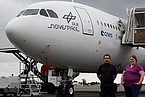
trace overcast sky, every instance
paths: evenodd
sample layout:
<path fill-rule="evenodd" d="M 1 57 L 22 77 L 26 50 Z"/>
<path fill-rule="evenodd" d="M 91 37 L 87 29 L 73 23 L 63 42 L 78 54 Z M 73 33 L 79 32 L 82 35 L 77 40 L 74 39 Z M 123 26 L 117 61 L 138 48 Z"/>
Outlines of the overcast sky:
<path fill-rule="evenodd" d="M 145 0 L 74 0 L 74 2 L 76 2 L 88 5 L 96 8 L 109 13 L 119 17 L 122 18 L 127 19 L 126 8 L 139 7 L 145 7 Z M 16 16 L 19 12 L 30 4 L 35 3 L 33 2 L 44 1 L 51 1 L 49 0 L 0 0 L 0 7 L 1 5 L 0 12 L 0 33 L 1 31 L 0 38 L 0 49 L 1 47 L 5 47 L 7 46 L 6 43 L 9 40 L 5 39 L 7 40 L 3 39 L 7 36 L 4 35 L 4 30 L 5 26 L 8 22 L 9 21 Z M 3 65 L 3 67 L 5 66 L 6 68 L 2 69 L 1 67 L 0 70 L 0 76 L 6 73 L 6 70 L 8 70 L 10 74 L 13 70 L 15 72 L 13 73 L 18 73 L 18 70 L 19 62 L 13 55 L 3 54 L 0 53 L 0 65 Z M 59 1 L 72 1 L 70 0 L 56 0 Z M 16 64 L 14 63 L 15 61 L 17 65 L 10 65 L 12 64 Z M 14 67 L 17 67 L 17 69 L 14 69 Z M 10 68 L 7 68 L 8 66 Z M 9 43 L 8 44 L 9 46 Z M 5 62 L 7 63 L 4 63 Z"/>

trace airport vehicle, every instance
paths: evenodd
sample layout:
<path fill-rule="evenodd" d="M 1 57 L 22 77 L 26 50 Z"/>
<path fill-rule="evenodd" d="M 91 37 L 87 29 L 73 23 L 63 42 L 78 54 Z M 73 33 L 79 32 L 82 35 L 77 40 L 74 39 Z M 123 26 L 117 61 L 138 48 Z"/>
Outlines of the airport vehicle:
<path fill-rule="evenodd" d="M 44 81 L 44 83 L 42 83 L 41 91 L 43 92 L 47 92 L 53 94 L 55 93 L 59 86 L 61 81 L 61 77 L 59 73 L 60 72 L 57 72 L 56 68 L 51 68 L 47 65 L 42 65 L 41 69 L 41 73 L 43 77 Z"/>
<path fill-rule="evenodd" d="M 1 78 L 0 76 L 0 95 L 2 95 L 4 97 L 11 97 L 15 96 L 13 97 L 17 96 L 21 97 L 22 96 L 40 96 L 41 92 L 40 94 L 41 90 L 40 92 L 41 87 L 41 83 L 39 81 L 38 77 L 31 72 L 30 72 L 26 75 L 27 74 L 22 74 L 21 72 L 23 72 L 24 68 L 22 67 L 26 67 L 24 66 L 26 65 L 21 63 L 20 66 L 20 74 L 19 76 L 14 76 L 12 73 L 12 76 L 6 77 L 2 76 Z"/>
<path fill-rule="evenodd" d="M 20 13 L 16 18 L 9 22 L 6 28 L 6 33 L 8 38 L 11 42 L 16 48 L 27 56 L 38 62 L 48 65 L 49 67 L 53 67 L 58 68 L 58 72 L 61 73 L 62 81 L 60 87 L 59 85 L 58 93 L 63 94 L 69 94 L 73 95 L 74 93 L 73 87 L 71 83 L 72 80 L 75 76 L 74 72 L 82 72 L 95 73 L 99 65 L 102 64 L 102 58 L 104 54 L 109 53 L 112 57 L 112 64 L 115 64 L 116 68 L 117 68 L 118 72 L 122 72 L 123 67 L 128 63 L 128 59 L 131 54 L 137 55 L 139 64 L 144 64 L 145 55 L 144 44 L 144 22 L 142 22 L 144 19 L 144 8 L 135 8 L 131 9 L 129 13 L 129 17 L 127 22 L 120 18 L 101 11 L 97 9 L 81 4 L 69 2 L 57 1 L 48 1 L 46 2 L 41 2 L 33 4 L 29 6 L 24 10 L 20 12 Z"/>
<path fill-rule="evenodd" d="M 0 78 L 0 95 L 5 96 L 3 97 L 10 95 L 15 95 L 16 97 L 18 89 L 19 85 L 19 78 L 16 76 L 3 77 L 5 76 L 1 77 Z"/>

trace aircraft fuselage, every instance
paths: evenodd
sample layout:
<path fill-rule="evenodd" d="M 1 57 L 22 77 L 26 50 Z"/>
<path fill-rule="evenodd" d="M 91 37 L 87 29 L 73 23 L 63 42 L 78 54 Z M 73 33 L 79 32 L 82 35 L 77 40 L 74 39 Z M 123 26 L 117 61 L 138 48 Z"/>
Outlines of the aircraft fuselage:
<path fill-rule="evenodd" d="M 137 49 L 136 47 L 132 47 L 121 44 L 121 40 L 123 35 L 123 33 L 120 29 L 118 22 L 120 18 L 109 14 L 88 6 L 80 4 L 68 2 L 62 2 L 51 1 L 33 4 L 29 6 L 19 17 L 17 17 L 10 22 L 9 23 L 6 28 L 6 32 L 9 39 L 17 48 L 28 56 L 33 58 L 38 61 L 44 64 L 48 63 L 49 66 L 61 68 L 71 68 L 75 71 L 84 72 L 96 72 L 99 65 L 103 64 L 103 55 L 107 53 L 111 55 L 112 58 L 111 63 L 117 66 L 119 72 L 121 72 L 124 66 L 129 63 L 129 56 L 134 54 L 138 57 L 138 61 L 140 64 L 144 64 L 145 54 L 145 50 L 142 48 Z M 35 9 L 36 14 L 26 14 L 27 9 Z"/>

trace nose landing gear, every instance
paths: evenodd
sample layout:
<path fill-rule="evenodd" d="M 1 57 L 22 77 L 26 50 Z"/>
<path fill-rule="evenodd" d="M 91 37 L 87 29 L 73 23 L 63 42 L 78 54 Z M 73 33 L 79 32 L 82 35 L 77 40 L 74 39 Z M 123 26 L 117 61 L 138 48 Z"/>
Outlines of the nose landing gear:
<path fill-rule="evenodd" d="M 61 85 L 59 85 L 58 90 L 58 94 L 61 95 L 69 95 L 73 96 L 74 94 L 74 85 L 72 84 L 73 74 L 73 70 L 71 69 L 66 69 L 68 70 L 63 70 L 60 72 L 60 76 L 62 77 Z"/>

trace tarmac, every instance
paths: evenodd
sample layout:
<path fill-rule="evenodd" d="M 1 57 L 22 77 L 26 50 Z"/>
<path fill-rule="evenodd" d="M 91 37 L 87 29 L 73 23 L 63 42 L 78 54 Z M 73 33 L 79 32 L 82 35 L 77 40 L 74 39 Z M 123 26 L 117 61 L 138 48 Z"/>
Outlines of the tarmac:
<path fill-rule="evenodd" d="M 74 88 L 75 91 L 74 96 L 70 96 L 66 95 L 65 96 L 61 96 L 56 93 L 57 94 L 51 94 L 43 93 L 38 97 L 101 97 L 99 95 L 100 91 L 100 87 L 99 89 L 100 85 L 98 83 L 97 85 L 83 86 L 79 85 L 75 85 Z M 118 85 L 117 94 L 116 92 L 116 97 L 125 97 L 124 90 L 123 86 L 122 85 Z M 144 97 L 145 95 L 145 85 L 143 85 L 141 91 L 139 95 L 139 97 Z M 25 96 L 21 95 L 23 96 L 20 97 L 27 97 Z M 33 97 L 37 97 L 39 96 L 35 96 Z M 30 97 L 30 96 L 26 96 L 28 97 Z"/>
<path fill-rule="evenodd" d="M 75 85 L 74 88 L 75 91 L 74 96 L 70 96 L 66 95 L 67 96 L 61 96 L 57 94 L 43 94 L 39 96 L 42 97 L 101 97 L 99 96 L 100 90 L 100 86 L 98 83 L 97 85 L 87 86 Z M 116 97 L 125 97 L 124 90 L 124 89 L 122 85 L 118 85 L 117 94 L 116 92 Z M 145 85 L 143 85 L 143 86 L 140 93 L 139 97 L 144 97 L 145 95 Z"/>

